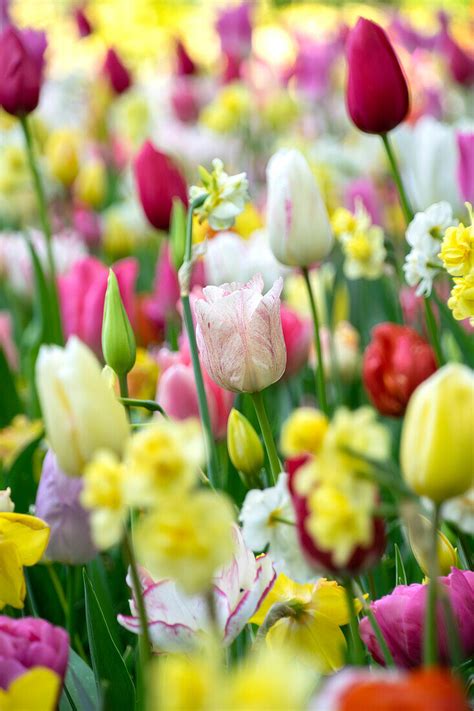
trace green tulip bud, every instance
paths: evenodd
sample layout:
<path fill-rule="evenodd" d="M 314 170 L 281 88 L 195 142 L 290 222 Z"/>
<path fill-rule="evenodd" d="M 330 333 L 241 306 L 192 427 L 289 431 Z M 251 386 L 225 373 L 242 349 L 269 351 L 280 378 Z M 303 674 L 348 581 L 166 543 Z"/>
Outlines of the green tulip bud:
<path fill-rule="evenodd" d="M 173 198 L 170 226 L 170 243 L 171 261 L 178 272 L 184 261 L 186 235 L 186 210 L 181 200 L 177 198 Z"/>
<path fill-rule="evenodd" d="M 264 460 L 264 454 L 261 442 L 255 430 L 245 416 L 235 409 L 232 409 L 228 419 L 227 432 L 227 445 L 229 456 L 233 465 L 238 471 L 246 488 L 260 488 L 261 484 L 259 476 Z"/>
<path fill-rule="evenodd" d="M 102 349 L 106 364 L 113 369 L 119 378 L 125 376 L 134 367 L 136 356 L 136 349 L 135 336 L 122 301 L 117 280 L 114 273 L 110 268 L 108 279 L 107 289 L 105 298 L 102 328 Z"/>

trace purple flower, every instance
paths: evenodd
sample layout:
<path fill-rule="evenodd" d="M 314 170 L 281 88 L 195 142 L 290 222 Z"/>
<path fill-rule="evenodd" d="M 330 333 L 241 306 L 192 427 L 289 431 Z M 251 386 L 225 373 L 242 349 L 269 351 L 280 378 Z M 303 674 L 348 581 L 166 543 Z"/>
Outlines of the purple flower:
<path fill-rule="evenodd" d="M 469 202 L 474 202 L 474 132 L 466 133 L 462 132 L 458 132 L 456 136 L 458 151 L 458 159 L 457 176 L 459 191 L 463 200 Z"/>
<path fill-rule="evenodd" d="M 90 529 L 89 514 L 81 505 L 79 500 L 83 485 L 82 478 L 65 475 L 59 467 L 55 456 L 52 451 L 48 451 L 44 460 L 42 472 L 37 494 L 35 508 L 35 514 L 50 526 L 50 538 L 46 555 L 52 561 L 71 564 L 83 564 L 95 557 L 97 551 L 92 542 Z"/>
<path fill-rule="evenodd" d="M 220 38 L 222 51 L 225 55 L 237 58 L 245 57 L 250 52 L 252 37 L 251 8 L 250 3 L 244 3 L 236 7 L 226 8 L 220 12 L 216 24 L 216 29 Z"/>
<path fill-rule="evenodd" d="M 37 618 L 26 617 L 19 619 L 15 619 L 5 616 L 0 616 L 0 689 L 7 689 L 15 679 L 30 669 L 40 666 L 49 668 L 63 679 L 67 668 L 69 649 L 69 638 L 67 633 L 64 629 L 54 626 L 45 620 Z"/>
<path fill-rule="evenodd" d="M 397 586 L 390 595 L 385 596 L 370 604 L 381 631 L 397 665 L 406 668 L 416 667 L 422 663 L 423 635 L 426 599 L 428 586 L 419 584 Z M 449 576 L 438 578 L 445 590 L 441 591 L 448 594 L 457 623 L 462 647 L 466 657 L 474 654 L 474 572 L 453 568 Z M 361 636 L 377 663 L 384 664 L 384 659 L 368 618 L 363 618 L 359 627 Z M 439 651 L 442 662 L 448 661 L 449 657 L 446 628 L 444 622 L 443 608 L 439 606 L 437 612 L 437 626 Z"/>

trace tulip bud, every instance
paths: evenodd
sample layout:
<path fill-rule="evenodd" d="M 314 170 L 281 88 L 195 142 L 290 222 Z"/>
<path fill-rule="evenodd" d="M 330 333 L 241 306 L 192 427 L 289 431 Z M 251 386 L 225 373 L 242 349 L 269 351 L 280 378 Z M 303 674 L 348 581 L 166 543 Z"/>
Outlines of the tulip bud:
<path fill-rule="evenodd" d="M 431 521 L 417 512 L 413 515 L 405 516 L 407 524 L 407 530 L 410 546 L 417 561 L 424 574 L 428 576 L 430 567 L 429 563 L 431 547 L 432 530 Z M 451 568 L 459 565 L 456 549 L 452 545 L 447 537 L 439 530 L 437 532 L 437 551 L 439 575 L 447 575 L 451 572 Z"/>
<path fill-rule="evenodd" d="M 79 202 L 86 206 L 93 208 L 99 208 L 104 201 L 107 187 L 107 177 L 105 165 L 99 160 L 91 160 L 81 167 L 74 185 L 74 193 Z"/>
<path fill-rule="evenodd" d="M 52 133 L 48 139 L 45 151 L 49 168 L 54 178 L 67 187 L 71 185 L 77 176 L 79 169 L 79 158 L 78 154 L 79 146 L 79 138 L 77 132 L 69 129 L 60 129 Z"/>
<path fill-rule="evenodd" d="M 7 112 L 16 116 L 22 116 L 31 112 L 37 107 L 43 78 L 44 54 L 46 47 L 46 38 L 44 33 L 35 31 L 30 29 L 20 30 L 10 24 L 0 35 L 0 106 Z"/>
<path fill-rule="evenodd" d="M 107 289 L 105 297 L 102 328 L 102 350 L 106 364 L 115 371 L 119 377 L 124 376 L 133 368 L 136 357 L 136 348 L 135 337 L 121 297 L 117 279 L 114 273 L 110 268 L 108 278 Z"/>
<path fill-rule="evenodd" d="M 172 203 L 172 207 L 170 229 L 170 244 L 171 260 L 176 271 L 179 271 L 184 259 L 186 234 L 186 211 L 182 201 L 178 198 L 174 196 Z"/>
<path fill-rule="evenodd" d="M 267 208 L 267 226 L 271 248 L 275 256 L 280 262 L 289 266 L 307 267 L 327 256 L 333 245 L 333 237 L 327 212 L 316 180 L 306 160 L 299 151 L 281 149 L 271 159 L 267 168 L 267 185 L 268 189 Z"/>
<path fill-rule="evenodd" d="M 430 377 L 415 390 L 408 405 L 402 431 L 400 456 L 403 476 L 411 488 L 420 496 L 426 496 L 437 504 L 464 493 L 472 484 L 474 469 L 474 452 L 472 444 L 472 416 L 474 400 L 474 372 L 466 366 L 452 363 L 443 367 Z"/>
<path fill-rule="evenodd" d="M 112 90 L 117 94 L 121 94 L 127 90 L 131 85 L 132 82 L 130 74 L 117 53 L 112 47 L 107 52 L 105 60 L 102 69 L 103 73 L 107 78 Z"/>
<path fill-rule="evenodd" d="M 230 460 L 241 476 L 243 483 L 249 489 L 261 487 L 258 476 L 263 465 L 264 459 L 264 455 L 262 445 L 258 436 L 248 419 L 237 410 L 232 409 L 228 419 L 227 430 L 227 446 Z"/>
<path fill-rule="evenodd" d="M 384 30 L 377 24 L 364 18 L 359 18 L 357 24 L 350 32 L 347 43 L 348 81 L 346 97 L 348 111 L 353 122 L 362 131 L 375 134 L 384 134 L 396 127 L 406 118 L 409 108 L 409 91 L 403 71 L 396 54 Z"/>

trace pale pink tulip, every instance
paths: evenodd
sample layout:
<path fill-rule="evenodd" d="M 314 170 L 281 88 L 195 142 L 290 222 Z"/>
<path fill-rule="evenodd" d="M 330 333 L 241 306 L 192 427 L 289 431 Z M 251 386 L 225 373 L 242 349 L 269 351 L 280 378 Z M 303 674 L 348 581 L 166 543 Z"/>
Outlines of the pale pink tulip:
<path fill-rule="evenodd" d="M 0 311 L 0 350 L 3 350 L 6 359 L 11 369 L 16 370 L 18 366 L 18 355 L 12 334 L 12 324 L 11 315 L 6 311 Z"/>
<path fill-rule="evenodd" d="M 254 555 L 244 544 L 239 526 L 234 526 L 233 531 L 235 550 L 232 561 L 217 572 L 213 580 L 213 593 L 217 628 L 224 646 L 229 646 L 256 611 L 274 583 L 276 576 L 271 560 L 268 556 L 262 556 L 256 559 Z M 181 591 L 173 580 L 166 579 L 154 581 L 146 570 L 142 569 L 140 577 L 143 591 L 151 641 L 155 651 L 169 653 L 190 651 L 198 645 L 204 635 L 210 634 L 209 608 L 203 596 L 188 596 Z M 118 615 L 118 620 L 121 625 L 133 633 L 139 633 L 140 624 L 134 600 L 130 600 L 131 616 Z M 128 576 L 127 581 L 130 587 L 131 582 Z"/>
<path fill-rule="evenodd" d="M 197 300 L 194 307 L 197 323 L 196 336 L 203 364 L 211 378 L 223 388 L 236 392 L 259 392 L 281 378 L 286 368 L 286 352 L 280 316 L 280 296 L 284 282 L 280 277 L 266 295 L 262 295 L 264 284 L 262 276 L 258 274 L 246 284 L 237 283 L 209 286 L 203 289 L 203 298 Z"/>

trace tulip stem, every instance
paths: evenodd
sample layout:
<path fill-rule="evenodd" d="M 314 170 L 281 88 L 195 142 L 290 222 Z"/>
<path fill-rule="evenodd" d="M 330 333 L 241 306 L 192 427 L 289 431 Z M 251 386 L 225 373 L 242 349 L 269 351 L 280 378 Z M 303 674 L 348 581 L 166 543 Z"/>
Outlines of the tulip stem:
<path fill-rule="evenodd" d="M 261 392 L 256 392 L 251 394 L 262 434 L 266 449 L 270 466 L 270 472 L 272 485 L 275 485 L 278 477 L 282 470 L 270 425 L 266 411 L 262 394 Z"/>
<path fill-rule="evenodd" d="M 54 325 L 55 340 L 57 344 L 62 345 L 64 341 L 61 322 L 56 276 L 56 270 L 53 250 L 52 245 L 52 233 L 51 226 L 48 215 L 47 206 L 42 180 L 38 168 L 35 155 L 28 117 L 26 116 L 20 116 L 20 121 L 25 141 L 27 157 L 36 195 L 40 221 L 46 244 L 46 248 L 49 271 L 50 287 L 50 295 Z"/>
<path fill-rule="evenodd" d="M 435 503 L 432 517 L 431 546 L 428 570 L 430 579 L 428 586 L 425 615 L 424 642 L 423 649 L 425 666 L 436 666 L 438 659 L 438 652 L 436 614 L 438 591 L 438 554 L 437 550 L 438 542 L 438 532 L 440 517 L 440 505 Z"/>
<path fill-rule="evenodd" d="M 352 580 L 348 577 L 343 580 L 343 586 L 345 591 L 347 604 L 349 613 L 349 621 L 353 645 L 353 663 L 357 666 L 365 666 L 365 652 L 359 632 L 359 626 L 354 601 L 355 594 L 353 589 Z"/>
<path fill-rule="evenodd" d="M 145 409 L 151 412 L 159 412 L 165 417 L 167 417 L 165 410 L 156 402 L 152 400 L 144 400 L 121 396 L 120 401 L 127 407 L 132 407 Z"/>
<path fill-rule="evenodd" d="M 146 611 L 141 584 L 136 561 L 132 542 L 129 531 L 126 528 L 124 538 L 124 547 L 129 563 L 133 589 L 133 596 L 136 604 L 140 622 L 139 643 L 139 650 L 140 668 L 137 675 L 139 684 L 145 684 L 146 672 L 146 668 L 151 656 L 151 644 L 149 634 Z"/>
<path fill-rule="evenodd" d="M 440 367 L 445 363 L 438 336 L 436 322 L 429 297 L 424 297 L 424 301 L 425 319 L 430 338 L 435 354 L 438 367 Z"/>
<path fill-rule="evenodd" d="M 370 606 L 367 602 L 361 589 L 352 582 L 351 583 L 351 590 L 353 597 L 357 597 L 370 623 L 384 658 L 387 668 L 395 667 L 395 663 L 393 657 L 385 639 L 381 629 L 373 612 Z M 371 597 L 375 599 L 375 595 L 371 593 Z"/>
<path fill-rule="evenodd" d="M 408 224 L 413 218 L 414 214 L 403 184 L 397 162 L 388 134 L 381 134 L 381 136 L 389 162 L 393 178 L 397 188 L 403 213 L 406 221 Z"/>
<path fill-rule="evenodd" d="M 316 381 L 319 404 L 325 415 L 329 415 L 326 392 L 326 386 L 321 346 L 319 318 L 309 274 L 308 268 L 303 266 L 302 271 L 306 285 L 312 316 L 314 327 L 314 335 L 317 358 L 317 364 Z"/>

